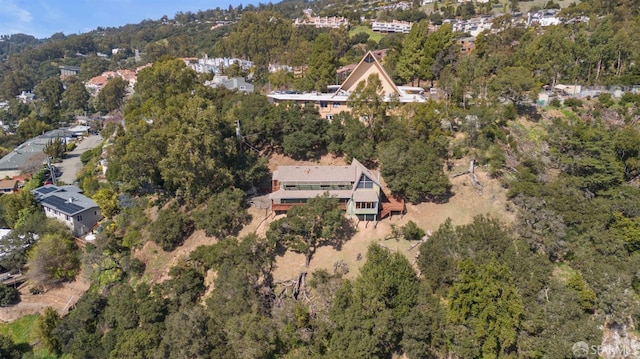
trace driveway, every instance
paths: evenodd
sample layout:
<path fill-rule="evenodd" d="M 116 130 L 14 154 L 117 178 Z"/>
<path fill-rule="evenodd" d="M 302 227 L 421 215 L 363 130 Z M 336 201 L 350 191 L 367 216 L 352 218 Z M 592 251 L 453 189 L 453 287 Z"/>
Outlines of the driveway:
<path fill-rule="evenodd" d="M 101 135 L 91 135 L 83 138 L 82 142 L 77 144 L 76 148 L 65 156 L 61 163 L 54 164 L 62 171 L 62 175 L 57 179 L 67 184 L 75 183 L 77 175 L 82 168 L 82 164 L 79 157 L 85 152 L 97 146 L 102 140 Z"/>

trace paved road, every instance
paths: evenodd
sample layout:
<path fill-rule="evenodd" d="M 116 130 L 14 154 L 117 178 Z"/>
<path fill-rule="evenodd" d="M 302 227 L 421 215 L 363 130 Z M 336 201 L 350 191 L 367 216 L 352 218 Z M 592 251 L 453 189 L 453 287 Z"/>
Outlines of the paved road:
<path fill-rule="evenodd" d="M 81 154 L 97 146 L 102 140 L 101 135 L 92 135 L 87 137 L 86 137 L 78 144 L 76 148 L 65 156 L 61 163 L 54 164 L 62 171 L 62 175 L 57 179 L 67 184 L 71 184 L 75 182 L 77 173 L 83 168 L 80 159 Z"/>

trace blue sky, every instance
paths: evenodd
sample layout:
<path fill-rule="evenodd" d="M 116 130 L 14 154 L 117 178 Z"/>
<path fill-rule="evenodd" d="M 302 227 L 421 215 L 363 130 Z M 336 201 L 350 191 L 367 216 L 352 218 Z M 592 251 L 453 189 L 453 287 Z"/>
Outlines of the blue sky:
<path fill-rule="evenodd" d="M 178 12 L 196 11 L 220 7 L 226 9 L 230 4 L 235 7 L 240 4 L 258 4 L 258 0 L 121 0 L 0 0 L 0 34 L 5 35 L 17 33 L 23 33 L 32 35 L 38 38 L 46 38 L 57 32 L 62 32 L 66 35 L 90 31 L 100 26 L 105 27 L 119 26 L 132 23 L 138 23 L 145 19 L 158 19 L 165 15 L 171 18 Z"/>

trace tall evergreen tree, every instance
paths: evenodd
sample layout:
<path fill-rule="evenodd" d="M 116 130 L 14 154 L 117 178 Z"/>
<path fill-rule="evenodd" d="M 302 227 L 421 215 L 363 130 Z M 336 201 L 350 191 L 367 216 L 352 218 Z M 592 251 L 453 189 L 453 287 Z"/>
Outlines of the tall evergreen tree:
<path fill-rule="evenodd" d="M 396 66 L 396 75 L 404 82 L 411 82 L 413 86 L 417 79 L 417 86 L 420 86 L 420 69 L 421 55 L 425 40 L 427 38 L 429 21 L 427 20 L 423 20 L 413 25 L 410 32 L 405 39 L 398 62 Z"/>
<path fill-rule="evenodd" d="M 331 36 L 328 34 L 320 34 L 314 41 L 308 63 L 309 68 L 308 69 L 305 80 L 307 89 L 323 92 L 327 92 L 327 86 L 336 82 L 336 63 L 334 53 L 334 48 Z"/>

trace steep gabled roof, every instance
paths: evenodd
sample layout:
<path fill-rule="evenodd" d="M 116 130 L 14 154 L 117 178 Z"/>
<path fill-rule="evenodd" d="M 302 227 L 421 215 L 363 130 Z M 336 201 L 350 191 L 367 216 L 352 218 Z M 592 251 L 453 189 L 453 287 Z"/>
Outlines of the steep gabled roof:
<path fill-rule="evenodd" d="M 345 93 L 350 94 L 361 81 L 366 81 L 370 74 L 377 73 L 382 84 L 384 95 L 388 97 L 389 95 L 394 94 L 398 96 L 402 95 L 399 90 L 373 53 L 370 50 L 362 59 L 340 87 L 336 93 L 337 94 Z"/>
<path fill-rule="evenodd" d="M 367 168 L 356 159 L 354 157 L 352 160 L 351 167 L 355 167 L 356 171 L 355 183 L 353 189 L 355 190 L 357 186 L 362 174 L 366 175 L 367 177 L 380 187 L 381 187 L 377 177 Z"/>

